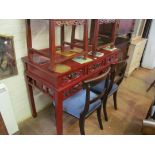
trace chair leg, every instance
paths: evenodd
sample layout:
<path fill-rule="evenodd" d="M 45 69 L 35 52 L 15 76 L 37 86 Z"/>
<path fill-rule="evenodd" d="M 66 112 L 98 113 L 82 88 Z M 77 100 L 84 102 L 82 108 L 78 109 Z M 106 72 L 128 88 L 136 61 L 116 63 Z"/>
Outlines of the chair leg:
<path fill-rule="evenodd" d="M 85 117 L 81 116 L 79 120 L 79 124 L 80 130 L 81 135 L 85 135 L 84 125 L 85 121 Z"/>
<path fill-rule="evenodd" d="M 99 124 L 101 129 L 103 130 L 103 128 L 101 116 L 101 105 L 97 110 L 97 116 Z"/>
<path fill-rule="evenodd" d="M 108 118 L 106 109 L 106 105 L 108 97 L 106 97 L 103 101 L 102 99 L 103 106 L 103 110 L 105 121 L 108 121 Z"/>
<path fill-rule="evenodd" d="M 115 110 L 117 110 L 117 91 L 113 94 L 114 106 Z"/>
<path fill-rule="evenodd" d="M 105 120 L 106 121 L 108 121 L 108 117 L 106 109 L 106 104 L 103 105 L 103 109 Z"/>

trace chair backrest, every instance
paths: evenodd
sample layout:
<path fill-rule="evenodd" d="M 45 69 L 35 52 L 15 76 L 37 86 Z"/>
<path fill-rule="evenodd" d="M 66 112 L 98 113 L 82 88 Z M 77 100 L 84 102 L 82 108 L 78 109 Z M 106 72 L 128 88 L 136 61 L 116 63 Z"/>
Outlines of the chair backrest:
<path fill-rule="evenodd" d="M 117 83 L 115 84 L 120 85 L 123 80 L 125 73 L 127 65 L 127 61 L 128 57 L 127 55 L 126 59 L 123 60 L 113 64 L 111 64 L 110 79 L 109 89 L 108 92 L 110 92 L 110 90 L 111 90 L 114 83 Z"/>
<path fill-rule="evenodd" d="M 114 74 L 112 75 L 111 76 L 111 77 L 114 81 L 115 82 L 119 85 L 122 81 L 124 77 L 125 71 L 127 66 L 127 62 L 128 56 L 127 58 L 114 64 L 111 64 L 111 72 L 110 70 L 111 74 Z"/>
<path fill-rule="evenodd" d="M 104 73 L 98 76 L 91 79 L 87 80 L 83 82 L 83 88 L 86 89 L 86 97 L 84 111 L 80 114 L 86 115 L 89 109 L 90 104 L 92 104 L 96 102 L 96 101 L 101 99 L 102 97 L 102 99 L 106 96 L 108 89 L 109 86 L 108 83 L 110 76 L 109 77 L 110 70 L 110 66 L 107 71 Z M 93 87 L 102 81 L 105 80 L 105 85 L 101 94 L 96 95 L 96 97 L 91 100 L 90 97 L 91 86 L 92 87 Z"/>

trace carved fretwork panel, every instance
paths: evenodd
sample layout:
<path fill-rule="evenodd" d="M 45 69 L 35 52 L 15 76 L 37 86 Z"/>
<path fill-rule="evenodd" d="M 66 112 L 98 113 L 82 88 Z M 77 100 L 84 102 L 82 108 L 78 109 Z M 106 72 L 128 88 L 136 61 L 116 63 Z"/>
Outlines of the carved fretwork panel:
<path fill-rule="evenodd" d="M 114 19 L 99 19 L 99 24 L 107 24 L 114 23 L 118 20 Z"/>
<path fill-rule="evenodd" d="M 67 75 L 63 76 L 61 82 L 62 80 L 62 85 L 66 84 L 67 83 L 71 82 L 76 79 L 81 77 L 86 74 L 85 73 L 84 69 L 80 69 L 78 70 L 73 72 Z"/>
<path fill-rule="evenodd" d="M 88 71 L 89 73 L 93 72 L 98 69 L 99 69 L 104 66 L 106 62 L 105 59 L 104 60 L 98 61 L 98 62 L 93 64 L 88 67 Z"/>
<path fill-rule="evenodd" d="M 64 20 L 55 20 L 55 22 L 57 26 L 61 26 L 66 25 L 66 26 L 77 25 L 82 25 L 86 23 L 86 20 L 84 19 L 68 19 Z"/>
<path fill-rule="evenodd" d="M 49 87 L 45 84 L 41 83 L 43 82 L 37 81 L 29 77 L 27 77 L 28 81 L 28 85 L 29 84 L 34 87 L 38 88 L 38 89 L 43 91 L 44 93 L 50 95 L 48 96 L 54 97 L 54 89 Z"/>

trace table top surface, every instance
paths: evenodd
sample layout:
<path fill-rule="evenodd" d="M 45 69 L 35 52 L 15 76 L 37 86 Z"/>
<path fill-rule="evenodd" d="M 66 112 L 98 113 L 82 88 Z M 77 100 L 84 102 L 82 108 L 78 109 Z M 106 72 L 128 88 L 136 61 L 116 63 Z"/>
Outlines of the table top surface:
<path fill-rule="evenodd" d="M 63 63 L 71 68 L 70 70 L 64 73 L 59 73 L 53 72 L 49 70 L 50 62 L 51 61 L 46 61 L 46 63 L 40 64 L 32 63 L 34 62 L 30 61 L 28 57 L 24 57 L 23 60 L 29 66 L 33 66 L 31 67 L 36 69 L 32 69 L 26 70 L 26 74 L 36 80 L 42 81 L 44 84 L 49 86 L 49 87 L 58 91 L 64 91 L 68 89 L 70 89 L 77 84 L 91 77 L 95 76 L 98 72 L 103 70 L 107 68 L 109 65 L 110 64 L 106 64 L 101 67 L 100 68 L 88 73 L 88 72 L 81 76 L 77 78 L 72 80 L 68 83 L 67 82 L 62 85 L 60 79 L 65 76 L 67 76 L 75 71 L 75 72 L 79 69 L 84 69 L 84 70 L 90 66 L 96 64 L 101 60 L 101 61 L 107 58 L 112 55 L 114 55 L 118 53 L 119 49 L 115 49 L 114 51 L 100 50 L 100 52 L 104 53 L 104 55 L 100 57 L 94 57 L 90 55 L 87 57 L 92 59 L 92 61 L 82 64 L 79 63 L 72 60 L 69 60 Z M 59 83 L 58 84 L 56 87 L 55 83 Z M 38 75 L 35 73 L 39 72 Z"/>
<path fill-rule="evenodd" d="M 92 59 L 92 61 L 82 64 L 79 63 L 72 60 L 72 59 L 67 61 L 61 64 L 63 64 L 69 66 L 71 69 L 68 71 L 64 73 L 59 73 L 50 71 L 49 68 L 50 64 L 50 60 L 48 60 L 44 63 L 43 64 L 39 64 L 33 63 L 31 60 L 30 62 L 28 57 L 24 57 L 23 60 L 25 63 L 33 65 L 39 69 L 40 69 L 46 72 L 52 76 L 56 76 L 57 77 L 62 76 L 71 72 L 78 69 L 79 68 L 87 66 L 89 66 L 89 65 L 99 61 L 100 60 L 115 53 L 116 52 L 118 52 L 118 49 L 113 50 L 115 51 L 100 50 L 101 53 L 103 53 L 105 54 L 101 57 L 94 57 L 90 55 L 88 55 L 88 58 Z"/>

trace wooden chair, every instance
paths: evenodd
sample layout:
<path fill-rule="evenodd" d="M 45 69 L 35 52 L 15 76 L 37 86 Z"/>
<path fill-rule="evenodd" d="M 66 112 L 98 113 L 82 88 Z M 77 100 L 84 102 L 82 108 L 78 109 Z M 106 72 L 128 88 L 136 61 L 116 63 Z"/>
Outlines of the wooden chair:
<path fill-rule="evenodd" d="M 63 101 L 63 110 L 67 113 L 75 117 L 80 120 L 79 121 L 80 132 L 83 136 L 85 133 L 84 127 L 85 119 L 91 114 L 95 111 L 97 110 L 97 116 L 100 128 L 103 129 L 102 121 L 101 116 L 101 107 L 102 105 L 101 98 L 103 101 L 106 96 L 104 95 L 107 94 L 108 88 L 108 86 L 110 67 L 106 72 L 102 74 L 97 77 L 87 80 L 83 82 L 83 87 L 84 89 L 80 91 L 73 96 L 70 97 Z M 105 81 L 105 85 L 102 92 L 100 94 L 96 94 L 89 90 L 94 86 L 96 85 L 103 80 Z M 53 102 L 54 107 L 55 106 L 55 102 Z"/>
<path fill-rule="evenodd" d="M 149 109 L 145 119 L 143 120 L 142 125 L 142 133 L 145 135 L 155 135 L 155 100 L 154 100 L 151 105 Z"/>
<path fill-rule="evenodd" d="M 108 97 L 102 101 L 103 103 L 103 109 L 105 120 L 108 121 L 108 117 L 106 107 L 107 103 L 107 99 L 109 96 L 113 95 L 114 105 L 115 110 L 117 110 L 117 94 L 119 86 L 123 80 L 127 64 L 127 59 L 126 59 L 122 61 L 111 65 L 110 77 L 109 86 L 109 87 L 107 96 Z M 102 82 L 92 88 L 91 87 L 91 91 L 95 92 L 96 94 L 100 94 L 102 91 L 105 85 L 105 81 L 102 81 Z"/>

